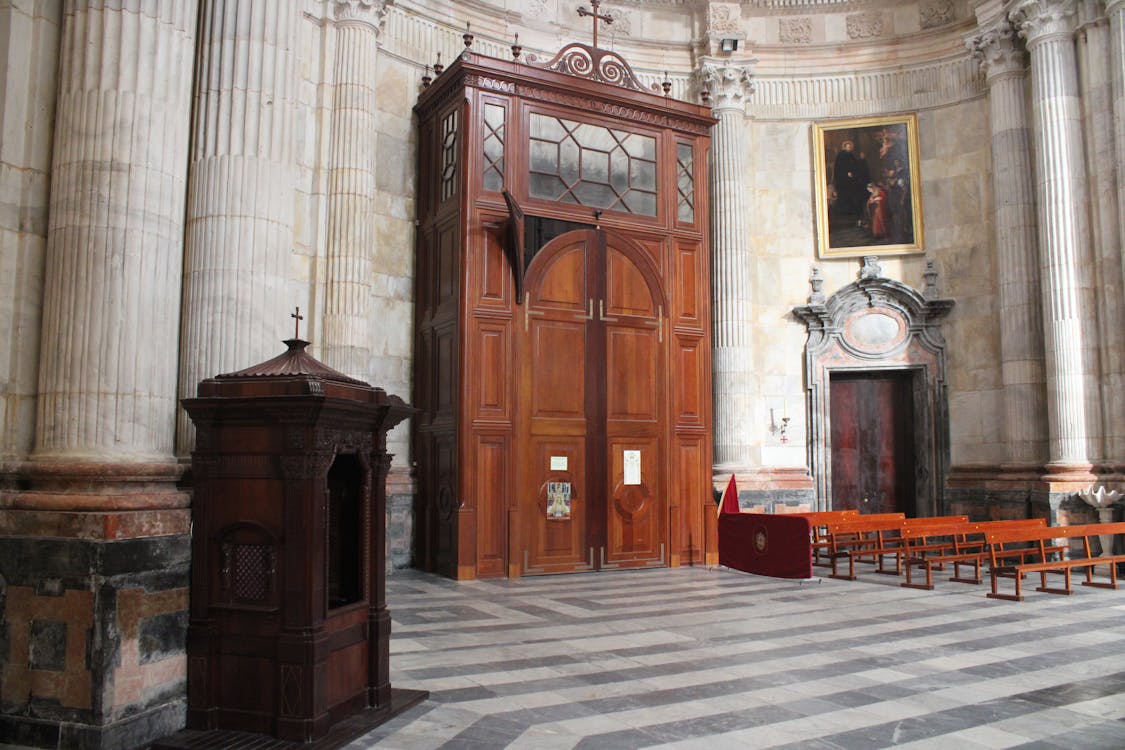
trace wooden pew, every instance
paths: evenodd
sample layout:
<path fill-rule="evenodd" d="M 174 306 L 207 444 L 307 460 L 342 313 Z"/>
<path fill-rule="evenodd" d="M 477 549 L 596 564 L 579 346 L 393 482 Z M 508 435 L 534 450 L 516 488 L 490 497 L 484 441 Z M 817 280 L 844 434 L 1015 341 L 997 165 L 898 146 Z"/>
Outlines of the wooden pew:
<path fill-rule="evenodd" d="M 858 518 L 859 512 L 853 509 L 837 511 L 802 512 L 792 512 L 785 515 L 804 517 L 809 521 L 811 532 L 811 541 L 814 565 L 827 565 L 827 562 L 821 562 L 820 558 L 823 550 L 827 548 L 826 531 L 827 524 Z"/>
<path fill-rule="evenodd" d="M 897 575 L 901 573 L 903 552 L 901 532 L 904 528 L 916 526 L 941 526 L 953 523 L 968 523 L 968 517 L 964 515 L 903 519 L 860 516 L 859 520 L 828 524 L 828 544 L 825 553 L 831 564 L 832 572 L 829 577 L 855 581 L 855 563 L 857 559 L 871 558 L 877 565 L 876 572 Z M 838 560 L 848 558 L 848 575 L 838 573 Z M 895 556 L 895 569 L 891 571 L 885 568 L 884 559 L 887 555 Z"/>
<path fill-rule="evenodd" d="M 945 564 L 953 564 L 954 573 L 949 580 L 958 582 L 981 584 L 982 578 L 981 573 L 984 561 L 988 556 L 986 533 L 990 530 L 1025 528 L 1046 528 L 1046 520 L 1039 518 L 974 522 L 944 526 L 920 526 L 904 529 L 902 535 L 905 548 L 904 561 L 906 580 L 900 586 L 929 590 L 933 590 L 933 568 L 942 569 Z M 961 565 L 973 565 L 974 578 L 962 578 L 960 571 Z M 925 583 L 914 580 L 913 570 L 916 565 L 925 570 Z M 1023 549 L 1010 549 L 1009 556 L 1023 558 L 1029 550 Z"/>
<path fill-rule="evenodd" d="M 1125 561 L 1125 554 L 1096 557 L 1091 556 L 1090 538 L 1105 534 L 1115 535 L 1125 533 L 1125 522 L 1114 522 L 1058 527 L 1005 529 L 986 532 L 989 553 L 991 590 L 987 597 L 1017 601 L 1023 601 L 1021 584 L 1024 575 L 1036 572 L 1040 573 L 1040 585 L 1036 591 L 1069 595 L 1073 593 L 1071 585 L 1071 571 L 1076 568 L 1085 570 L 1085 579 L 1081 585 L 1118 589 L 1116 563 Z M 1051 554 L 1055 539 L 1081 540 L 1084 553 L 1083 558 L 1066 558 L 1066 552 Z M 1021 559 L 1019 563 L 1007 564 L 1003 563 L 1012 551 L 1011 544 L 1029 545 L 1035 560 Z M 1109 582 L 1094 582 L 1093 577 L 1094 567 L 1106 565 L 1109 571 Z M 1047 573 L 1063 573 L 1065 585 L 1061 588 L 1047 585 Z M 1003 577 L 1014 581 L 1014 594 L 1000 593 L 998 586 Z"/>

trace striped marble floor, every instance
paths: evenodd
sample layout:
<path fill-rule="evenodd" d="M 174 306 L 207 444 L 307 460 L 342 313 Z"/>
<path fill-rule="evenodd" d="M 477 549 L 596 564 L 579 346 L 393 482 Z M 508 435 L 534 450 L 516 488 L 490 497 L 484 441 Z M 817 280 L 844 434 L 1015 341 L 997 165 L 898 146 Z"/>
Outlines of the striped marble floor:
<path fill-rule="evenodd" d="M 1079 588 L 1071 598 L 1029 591 L 1023 603 L 987 599 L 986 588 L 940 580 L 934 592 L 899 588 L 897 579 L 866 573 L 853 582 L 828 579 L 800 582 L 759 577 L 717 568 L 698 567 L 459 583 L 412 571 L 395 572 L 388 580 L 388 602 L 393 618 L 391 670 L 394 687 L 430 690 L 431 699 L 345 747 L 411 750 L 427 748 L 643 748 L 914 748 L 1125 749 L 1125 591 Z"/>

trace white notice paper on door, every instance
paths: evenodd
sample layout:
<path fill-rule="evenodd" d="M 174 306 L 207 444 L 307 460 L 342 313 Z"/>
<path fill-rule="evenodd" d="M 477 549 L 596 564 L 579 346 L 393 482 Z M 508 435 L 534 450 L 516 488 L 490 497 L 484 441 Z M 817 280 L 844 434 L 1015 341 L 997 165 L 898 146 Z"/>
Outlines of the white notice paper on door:
<path fill-rule="evenodd" d="M 568 456 L 550 456 L 550 471 L 568 471 Z"/>
<path fill-rule="evenodd" d="M 624 450 L 623 464 L 624 466 L 624 485 L 637 485 L 641 484 L 641 450 Z"/>

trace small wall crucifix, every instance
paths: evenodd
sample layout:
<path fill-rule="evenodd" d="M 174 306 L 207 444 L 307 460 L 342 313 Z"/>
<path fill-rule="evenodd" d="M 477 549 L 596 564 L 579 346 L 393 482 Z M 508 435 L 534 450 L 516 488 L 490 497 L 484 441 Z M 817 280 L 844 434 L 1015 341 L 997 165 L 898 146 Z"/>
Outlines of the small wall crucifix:
<path fill-rule="evenodd" d="M 589 10 L 584 7 L 578 7 L 577 12 L 580 17 L 585 17 L 589 16 L 593 18 L 593 47 L 598 48 L 598 21 L 602 20 L 608 25 L 613 23 L 613 17 L 607 14 L 599 14 L 598 10 L 601 3 L 600 0 L 590 0 L 592 9 L 593 10 Z"/>

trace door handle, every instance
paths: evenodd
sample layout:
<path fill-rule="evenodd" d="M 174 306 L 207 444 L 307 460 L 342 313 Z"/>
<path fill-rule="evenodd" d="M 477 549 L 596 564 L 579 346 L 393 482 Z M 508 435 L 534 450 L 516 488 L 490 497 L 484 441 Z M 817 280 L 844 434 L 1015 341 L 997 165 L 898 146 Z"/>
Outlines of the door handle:
<path fill-rule="evenodd" d="M 543 311 L 536 311 L 530 310 L 529 304 L 530 292 L 525 292 L 524 308 L 525 316 L 524 314 L 525 332 L 529 331 L 529 321 L 531 315 L 541 316 L 545 315 Z"/>

